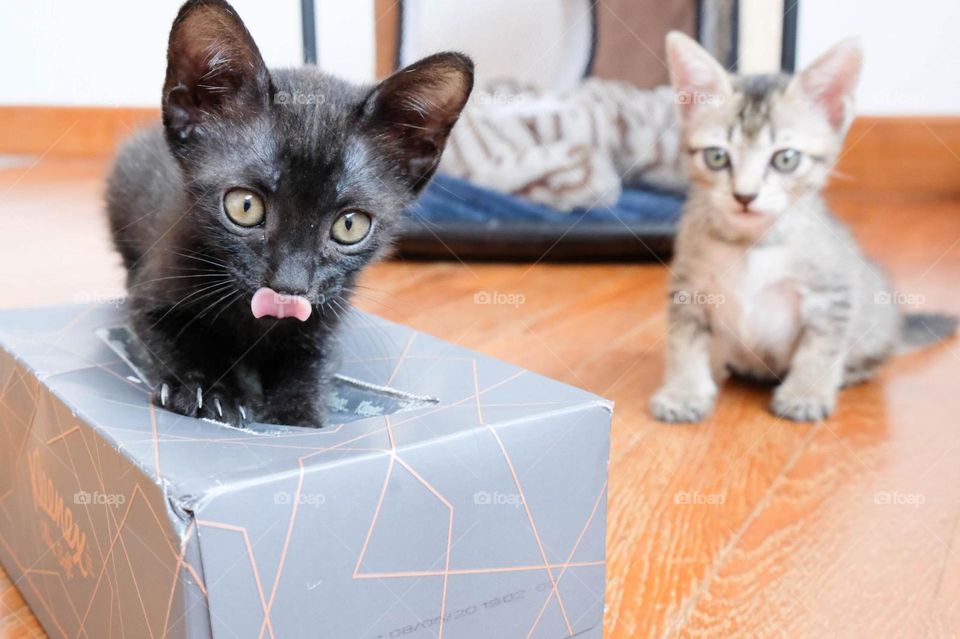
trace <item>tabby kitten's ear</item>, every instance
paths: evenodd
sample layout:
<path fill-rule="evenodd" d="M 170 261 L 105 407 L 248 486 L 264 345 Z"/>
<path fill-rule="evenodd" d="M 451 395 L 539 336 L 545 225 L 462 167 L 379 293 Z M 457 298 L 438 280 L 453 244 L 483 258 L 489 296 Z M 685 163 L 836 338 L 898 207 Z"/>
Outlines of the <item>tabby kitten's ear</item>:
<path fill-rule="evenodd" d="M 689 36 L 677 31 L 672 31 L 666 37 L 666 51 L 671 80 L 676 95 L 678 110 L 682 119 L 689 119 L 690 115 L 699 108 L 722 104 L 732 93 L 732 87 L 729 75 L 710 53 Z"/>
<path fill-rule="evenodd" d="M 456 122 L 472 90 L 474 77 L 472 60 L 463 54 L 446 52 L 432 55 L 408 66 L 385 79 L 370 92 L 363 105 L 364 116 L 373 128 L 378 141 L 384 143 L 396 157 L 404 174 L 414 192 L 421 190 L 436 170 L 450 130 Z"/>
<path fill-rule="evenodd" d="M 793 93 L 800 93 L 821 109 L 834 129 L 844 131 L 852 120 L 854 95 L 863 64 L 863 52 L 858 39 L 852 38 L 840 42 L 814 61 L 794 77 L 788 90 Z"/>
<path fill-rule="evenodd" d="M 204 135 L 207 125 L 218 119 L 241 119 L 268 107 L 270 91 L 270 76 L 255 43 L 235 10 L 224 0 L 189 0 L 182 7 L 171 29 L 167 57 L 168 63 L 162 102 L 163 121 L 169 141 L 176 145 Z"/>

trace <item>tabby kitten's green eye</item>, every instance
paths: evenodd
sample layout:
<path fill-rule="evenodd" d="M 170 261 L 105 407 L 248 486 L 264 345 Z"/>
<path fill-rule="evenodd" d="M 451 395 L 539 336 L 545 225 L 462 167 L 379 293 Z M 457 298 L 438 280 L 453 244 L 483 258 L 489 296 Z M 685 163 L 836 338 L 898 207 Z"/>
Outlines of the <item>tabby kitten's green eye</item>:
<path fill-rule="evenodd" d="M 703 150 L 703 156 L 707 167 L 715 171 L 725 170 L 730 164 L 729 156 L 726 150 L 719 147 L 711 147 Z"/>
<path fill-rule="evenodd" d="M 223 205 L 227 216 L 236 224 L 243 227 L 251 227 L 259 225 L 265 218 L 265 208 L 262 198 L 257 194 L 249 190 L 241 188 L 236 188 L 226 192 Z"/>
<path fill-rule="evenodd" d="M 351 245 L 356 244 L 363 240 L 368 234 L 372 225 L 372 221 L 369 215 L 360 211 L 349 211 L 340 215 L 334 223 L 331 229 L 331 237 L 337 242 L 343 245 Z"/>
<path fill-rule="evenodd" d="M 801 152 L 795 149 L 784 149 L 775 153 L 771 160 L 772 166 L 778 171 L 782 173 L 789 173 L 795 170 L 798 166 L 802 156 Z"/>

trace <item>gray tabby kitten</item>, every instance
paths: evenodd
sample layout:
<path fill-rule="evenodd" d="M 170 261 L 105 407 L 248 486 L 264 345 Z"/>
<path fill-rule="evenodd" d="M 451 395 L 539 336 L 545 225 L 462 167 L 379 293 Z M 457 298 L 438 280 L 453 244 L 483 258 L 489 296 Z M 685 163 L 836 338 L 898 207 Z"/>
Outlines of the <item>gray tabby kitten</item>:
<path fill-rule="evenodd" d="M 837 158 L 853 114 L 853 94 L 862 65 L 862 51 L 854 39 L 841 42 L 796 76 L 730 76 L 701 46 L 681 33 L 668 35 L 667 52 L 691 175 L 691 187 L 677 236 L 670 288 L 669 329 L 665 383 L 651 400 L 652 415 L 666 422 L 698 422 L 711 413 L 719 384 L 728 373 L 777 383 L 771 409 L 780 417 L 801 421 L 822 420 L 834 411 L 838 388 L 867 379 L 899 346 L 934 342 L 955 332 L 956 319 L 943 316 L 903 316 L 891 301 L 895 299 L 882 269 L 865 257 L 848 229 L 830 213 L 820 193 Z"/>

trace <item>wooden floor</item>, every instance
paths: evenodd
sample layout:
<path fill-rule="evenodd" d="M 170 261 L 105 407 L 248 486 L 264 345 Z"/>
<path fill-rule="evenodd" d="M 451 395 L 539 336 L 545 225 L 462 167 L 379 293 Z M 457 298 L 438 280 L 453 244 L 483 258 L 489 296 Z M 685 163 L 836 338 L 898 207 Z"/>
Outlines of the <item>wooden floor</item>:
<path fill-rule="evenodd" d="M 606 639 L 667 636 L 754 637 L 956 637 L 960 629 L 960 340 L 895 360 L 875 382 L 843 392 L 835 418 L 815 425 L 784 423 L 767 413 L 768 392 L 736 384 L 724 389 L 714 419 L 698 426 L 667 426 L 652 421 L 645 406 L 660 379 L 665 327 L 664 265 L 484 265 L 453 263 L 385 263 L 374 268 L 364 280 L 371 289 L 357 304 L 386 317 L 595 392 L 616 401 L 611 462 Z M 0 170 L 0 291 L 0 307 L 102 299 L 122 292 L 121 270 L 109 248 L 99 201 L 103 163 L 44 161 L 35 167 Z M 899 289 L 927 309 L 960 312 L 960 201 L 870 198 L 847 194 L 833 198 L 837 211 L 851 223 L 869 252 L 885 261 Z M 43 635 L 16 591 L 0 573 L 0 639 Z M 512 295 L 515 304 L 477 304 L 477 293 Z"/>

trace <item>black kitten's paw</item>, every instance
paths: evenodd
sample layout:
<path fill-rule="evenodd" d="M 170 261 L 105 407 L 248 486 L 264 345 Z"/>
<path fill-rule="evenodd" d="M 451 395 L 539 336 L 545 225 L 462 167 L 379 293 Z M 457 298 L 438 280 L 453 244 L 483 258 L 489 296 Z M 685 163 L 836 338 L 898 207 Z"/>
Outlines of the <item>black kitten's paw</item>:
<path fill-rule="evenodd" d="M 155 405 L 186 416 L 209 419 L 241 427 L 251 418 L 249 407 L 243 404 L 243 395 L 224 385 L 218 383 L 212 387 L 206 386 L 200 382 L 192 382 L 182 383 L 177 380 L 164 380 L 159 383 L 152 398 Z"/>

